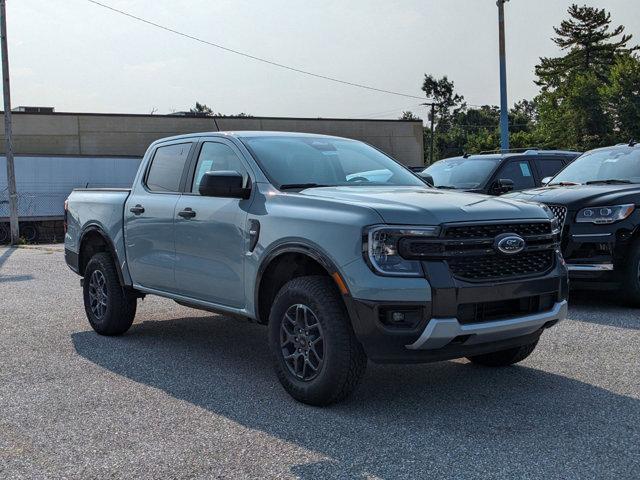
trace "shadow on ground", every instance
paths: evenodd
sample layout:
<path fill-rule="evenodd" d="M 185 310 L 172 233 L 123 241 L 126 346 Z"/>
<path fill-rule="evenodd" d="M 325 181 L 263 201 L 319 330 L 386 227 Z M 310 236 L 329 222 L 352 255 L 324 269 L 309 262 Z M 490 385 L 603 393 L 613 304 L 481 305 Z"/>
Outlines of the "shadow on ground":
<path fill-rule="evenodd" d="M 27 281 L 33 279 L 33 275 L 6 275 L 2 274 L 1 269 L 4 264 L 14 252 L 15 252 L 16 248 L 10 247 L 0 254 L 0 283 L 5 283 Z"/>
<path fill-rule="evenodd" d="M 117 338 L 100 337 L 89 330 L 73 334 L 73 344 L 80 355 L 107 370 L 152 387 L 248 427 L 329 457 L 327 461 L 292 466 L 291 473 L 301 478 L 361 478 L 369 474 L 381 477 L 485 478 L 500 475 L 513 478 L 531 477 L 562 478 L 627 477 L 639 463 L 628 456 L 629 446 L 638 443 L 639 430 L 636 421 L 640 414 L 640 401 L 566 377 L 523 366 L 495 370 L 476 367 L 459 361 L 415 366 L 379 366 L 370 364 L 362 385 L 349 401 L 323 410 L 296 403 L 283 391 L 272 371 L 264 327 L 222 317 L 200 317 L 136 324 L 127 335 Z"/>
<path fill-rule="evenodd" d="M 571 291 L 570 298 L 569 318 L 573 320 L 636 330 L 640 330 L 640 308 L 633 306 L 628 299 L 623 293 L 616 291 L 588 291 Z"/>

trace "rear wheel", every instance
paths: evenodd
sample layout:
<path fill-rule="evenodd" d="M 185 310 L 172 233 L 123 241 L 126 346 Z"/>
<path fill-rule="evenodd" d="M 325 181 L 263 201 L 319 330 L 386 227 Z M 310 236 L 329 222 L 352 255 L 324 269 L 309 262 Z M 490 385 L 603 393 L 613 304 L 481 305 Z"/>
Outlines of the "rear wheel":
<path fill-rule="evenodd" d="M 20 236 L 29 244 L 38 242 L 39 232 L 38 228 L 35 224 L 31 223 L 19 224 Z"/>
<path fill-rule="evenodd" d="M 475 364 L 492 367 L 502 367 L 511 365 L 519 362 L 527 358 L 536 348 L 538 342 L 537 340 L 530 344 L 505 350 L 475 356 L 467 357 L 470 362 Z"/>
<path fill-rule="evenodd" d="M 624 282 L 624 287 L 627 300 L 635 306 L 640 306 L 640 239 L 634 242 L 631 247 L 629 256 L 626 263 L 626 268 Z"/>
<path fill-rule="evenodd" d="M 292 397 L 301 402 L 313 405 L 324 406 L 344 399 L 354 391 L 365 371 L 367 360 L 362 345 L 358 342 L 352 329 L 346 309 L 333 283 L 329 278 L 320 276 L 297 277 L 284 285 L 277 295 L 272 306 L 269 321 L 269 340 L 275 363 L 275 370 L 282 385 Z"/>
<path fill-rule="evenodd" d="M 0 245 L 3 244 L 9 243 L 10 239 L 10 232 L 8 224 L 4 223 L 0 223 Z"/>
<path fill-rule="evenodd" d="M 91 258 L 85 270 L 83 288 L 84 304 L 87 317 L 92 327 L 98 334 L 111 336 L 123 334 L 129 329 L 133 322 L 136 312 L 137 298 L 120 285 L 115 265 L 111 256 L 107 253 L 98 253 Z"/>

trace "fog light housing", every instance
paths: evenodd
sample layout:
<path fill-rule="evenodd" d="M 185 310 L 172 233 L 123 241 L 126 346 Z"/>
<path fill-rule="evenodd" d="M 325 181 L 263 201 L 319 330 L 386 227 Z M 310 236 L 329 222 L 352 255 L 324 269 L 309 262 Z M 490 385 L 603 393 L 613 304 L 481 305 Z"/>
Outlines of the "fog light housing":
<path fill-rule="evenodd" d="M 423 309 L 419 307 L 386 306 L 379 309 L 379 319 L 384 325 L 393 328 L 401 328 L 410 329 L 416 327 L 422 319 L 423 315 Z"/>

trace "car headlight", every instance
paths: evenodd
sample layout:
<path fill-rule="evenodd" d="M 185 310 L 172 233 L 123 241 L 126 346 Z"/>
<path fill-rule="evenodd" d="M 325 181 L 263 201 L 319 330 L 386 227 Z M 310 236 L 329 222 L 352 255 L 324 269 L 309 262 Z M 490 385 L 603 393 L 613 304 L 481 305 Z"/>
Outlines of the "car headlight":
<path fill-rule="evenodd" d="M 625 219 L 631 215 L 635 208 L 635 205 L 631 204 L 625 204 L 626 205 L 592 207 L 586 208 L 579 211 L 576 217 L 576 223 L 610 224 Z"/>
<path fill-rule="evenodd" d="M 411 237 L 434 237 L 439 235 L 439 227 L 433 226 L 424 227 L 402 226 L 376 226 L 365 229 L 364 238 L 363 252 L 368 263 L 374 272 L 382 275 L 416 277 L 422 276 L 420 261 L 403 259 L 399 252 L 399 243 L 402 238 Z"/>

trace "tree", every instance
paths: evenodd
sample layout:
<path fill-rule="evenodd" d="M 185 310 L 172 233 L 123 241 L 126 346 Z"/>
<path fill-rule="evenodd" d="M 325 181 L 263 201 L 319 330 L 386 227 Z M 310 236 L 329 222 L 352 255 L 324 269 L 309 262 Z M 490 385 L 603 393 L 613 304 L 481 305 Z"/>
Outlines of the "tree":
<path fill-rule="evenodd" d="M 428 98 L 436 104 L 436 116 L 434 120 L 441 127 L 446 128 L 446 122 L 450 119 L 452 115 L 458 112 L 465 107 L 464 96 L 455 93 L 455 86 L 453 81 L 448 80 L 446 75 L 439 79 L 437 79 L 431 75 L 425 74 L 422 89 Z M 431 116 L 429 113 L 429 120 L 431 120 Z"/>
<path fill-rule="evenodd" d="M 416 116 L 413 112 L 409 111 L 403 111 L 401 117 L 400 115 L 399 120 L 422 120 L 420 117 Z"/>
<path fill-rule="evenodd" d="M 640 58 L 635 55 L 626 55 L 618 58 L 611 70 L 609 81 L 602 88 L 607 111 L 612 120 L 614 132 L 618 140 L 623 141 L 632 139 L 640 140 Z"/>
<path fill-rule="evenodd" d="M 214 110 L 205 104 L 202 104 L 196 101 L 195 106 L 196 107 L 191 108 L 189 112 L 208 116 L 213 116 L 214 114 Z"/>
<path fill-rule="evenodd" d="M 603 9 L 572 4 L 568 9 L 570 19 L 562 21 L 559 27 L 553 27 L 557 37 L 553 38 L 553 42 L 568 53 L 562 57 L 552 58 L 540 58 L 540 64 L 534 68 L 538 79 L 536 83 L 545 89 L 557 87 L 573 74 L 591 72 L 595 73 L 597 78 L 603 81 L 607 78 L 609 70 L 619 55 L 630 53 L 640 47 L 626 48 L 633 35 L 624 33 L 624 26 L 620 25 L 610 30 L 611 15 Z"/>

